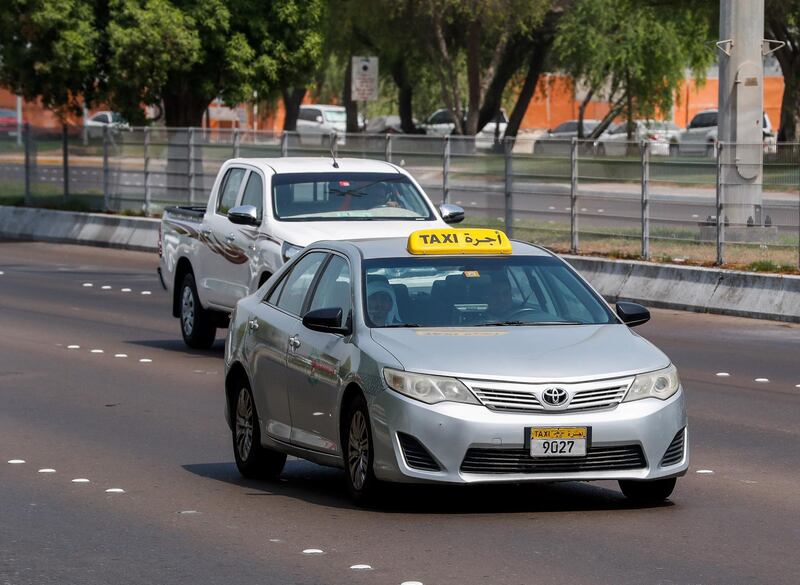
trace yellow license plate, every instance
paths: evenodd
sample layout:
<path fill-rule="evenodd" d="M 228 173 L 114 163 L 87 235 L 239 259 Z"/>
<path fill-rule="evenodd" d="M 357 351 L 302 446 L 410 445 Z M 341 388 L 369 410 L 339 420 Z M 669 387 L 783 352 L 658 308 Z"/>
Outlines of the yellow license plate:
<path fill-rule="evenodd" d="M 588 438 L 588 431 L 587 427 L 532 427 L 530 436 L 531 440 L 535 440 L 584 439 Z"/>

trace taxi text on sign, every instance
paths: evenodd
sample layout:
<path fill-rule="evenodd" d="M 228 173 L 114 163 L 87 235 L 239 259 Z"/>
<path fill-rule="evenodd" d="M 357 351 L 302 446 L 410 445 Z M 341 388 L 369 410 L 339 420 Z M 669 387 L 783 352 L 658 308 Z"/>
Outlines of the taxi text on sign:
<path fill-rule="evenodd" d="M 511 254 L 512 250 L 511 242 L 505 234 L 499 230 L 485 229 L 433 229 L 415 231 L 408 238 L 407 251 L 412 254 L 427 255 L 472 254 Z"/>

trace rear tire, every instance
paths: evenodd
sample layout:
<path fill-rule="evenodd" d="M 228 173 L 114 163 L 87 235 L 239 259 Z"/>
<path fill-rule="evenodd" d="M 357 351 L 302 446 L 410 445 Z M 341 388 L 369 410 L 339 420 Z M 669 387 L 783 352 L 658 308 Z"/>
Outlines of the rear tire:
<path fill-rule="evenodd" d="M 239 388 L 234 397 L 231 411 L 233 448 L 236 464 L 239 471 L 244 477 L 255 479 L 276 479 L 283 470 L 286 460 L 286 454 L 271 450 L 263 446 L 261 442 L 259 421 L 253 396 L 249 383 L 245 381 L 239 383 Z"/>
<path fill-rule="evenodd" d="M 640 505 L 656 505 L 661 503 L 667 499 L 673 491 L 676 484 L 676 478 L 671 478 L 647 481 L 627 480 L 619 480 L 619 485 L 621 490 L 626 497 L 633 502 Z"/>
<path fill-rule="evenodd" d="M 368 407 L 363 395 L 359 395 L 349 403 L 344 419 L 345 423 L 342 432 L 342 453 L 348 491 L 356 504 L 362 506 L 373 504 L 377 501 L 380 489 L 380 482 L 376 478 L 373 471 L 374 449 Z"/>
<path fill-rule="evenodd" d="M 196 349 L 208 349 L 214 344 L 216 333 L 216 327 L 211 320 L 211 316 L 208 311 L 204 309 L 200 303 L 193 274 L 189 273 L 184 277 L 181 287 L 179 299 L 180 305 L 180 317 L 181 331 L 184 341 L 188 347 Z"/>

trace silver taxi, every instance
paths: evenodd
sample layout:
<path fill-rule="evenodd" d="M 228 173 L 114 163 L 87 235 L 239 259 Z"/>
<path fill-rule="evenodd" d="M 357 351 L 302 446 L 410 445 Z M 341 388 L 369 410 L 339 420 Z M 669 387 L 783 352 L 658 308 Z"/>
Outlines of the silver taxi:
<path fill-rule="evenodd" d="M 410 237 L 315 243 L 296 256 L 255 293 L 238 302 L 226 343 L 226 417 L 232 432 L 234 456 L 240 472 L 247 477 L 275 477 L 282 471 L 287 454 L 344 469 L 348 489 L 357 502 L 373 499 L 382 482 L 437 482 L 452 483 L 617 480 L 625 496 L 646 504 L 665 500 L 688 467 L 688 434 L 683 389 L 670 358 L 629 328 L 650 319 L 644 306 L 620 302 L 613 310 L 567 263 L 541 247 L 514 241 L 496 230 L 436 229 L 413 233 Z"/>

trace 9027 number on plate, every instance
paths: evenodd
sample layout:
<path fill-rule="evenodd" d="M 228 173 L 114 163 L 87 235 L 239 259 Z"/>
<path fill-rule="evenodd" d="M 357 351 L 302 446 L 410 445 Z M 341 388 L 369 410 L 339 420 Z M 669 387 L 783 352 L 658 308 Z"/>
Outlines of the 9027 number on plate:
<path fill-rule="evenodd" d="M 587 452 L 588 432 L 587 427 L 533 427 L 530 431 L 530 453 L 532 457 L 585 457 Z"/>

